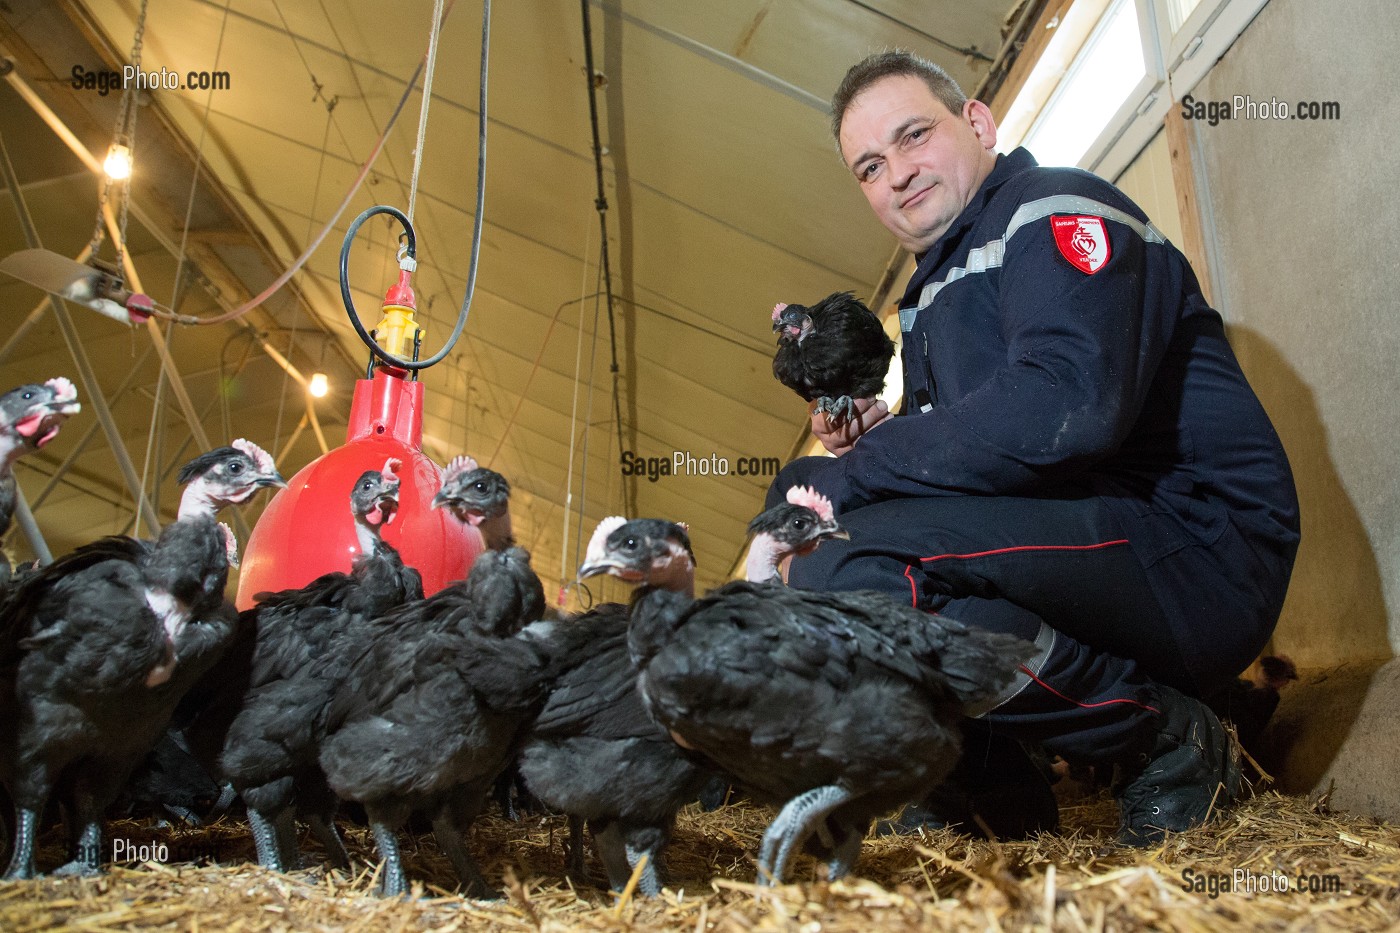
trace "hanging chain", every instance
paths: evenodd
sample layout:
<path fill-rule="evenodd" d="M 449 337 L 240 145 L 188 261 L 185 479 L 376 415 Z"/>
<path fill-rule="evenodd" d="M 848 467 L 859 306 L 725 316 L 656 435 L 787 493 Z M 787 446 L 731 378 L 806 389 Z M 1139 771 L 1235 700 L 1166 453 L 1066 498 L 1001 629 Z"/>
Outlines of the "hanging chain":
<path fill-rule="evenodd" d="M 128 156 L 134 156 L 134 141 L 137 111 L 136 98 L 140 91 L 128 85 L 123 88 L 114 135 L 114 143 L 127 146 Z M 113 180 L 104 173 L 100 193 L 94 230 L 89 247 L 91 255 L 96 259 L 105 235 L 105 213 Z M 121 186 L 117 240 L 114 244 L 117 268 L 121 270 L 129 215 L 131 180 L 129 176 Z M 141 1 L 130 58 L 131 65 L 139 75 L 140 69 L 148 0 Z"/>

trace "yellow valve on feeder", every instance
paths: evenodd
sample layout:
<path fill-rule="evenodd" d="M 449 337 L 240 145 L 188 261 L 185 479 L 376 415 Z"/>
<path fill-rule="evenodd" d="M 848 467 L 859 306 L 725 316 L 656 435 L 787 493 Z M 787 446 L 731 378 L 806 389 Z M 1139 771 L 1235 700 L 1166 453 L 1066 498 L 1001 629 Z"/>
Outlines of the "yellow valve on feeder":
<path fill-rule="evenodd" d="M 415 338 L 425 332 L 415 320 L 416 302 L 411 283 L 412 269 L 409 265 L 413 260 L 403 260 L 398 281 L 388 289 L 382 308 L 383 316 L 374 331 L 375 342 L 387 352 L 404 359 L 412 359 Z"/>

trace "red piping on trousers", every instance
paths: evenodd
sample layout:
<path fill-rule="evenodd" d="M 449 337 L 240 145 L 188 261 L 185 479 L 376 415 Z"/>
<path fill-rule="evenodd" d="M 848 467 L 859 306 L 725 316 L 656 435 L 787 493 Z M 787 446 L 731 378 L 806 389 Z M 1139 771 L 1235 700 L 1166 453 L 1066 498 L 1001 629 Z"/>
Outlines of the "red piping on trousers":
<path fill-rule="evenodd" d="M 1102 549 L 1108 547 L 1129 544 L 1128 538 L 1087 545 L 1033 545 L 1017 546 L 963 554 L 945 554 L 919 558 L 920 562 L 932 562 L 947 559 L 968 559 L 1022 551 L 1052 550 L 1065 551 Z M 904 574 L 910 582 L 912 604 L 914 608 L 918 608 L 918 586 L 911 573 L 911 567 L 906 566 Z"/>
<path fill-rule="evenodd" d="M 930 562 L 947 559 L 968 559 L 1024 551 L 1051 550 L 1061 551 L 1092 550 L 1115 546 L 1129 544 L 1128 538 L 1087 545 L 1032 545 L 1016 546 L 971 553 L 959 554 L 944 554 L 928 557 L 918 558 L 922 562 Z"/>
<path fill-rule="evenodd" d="M 1019 669 L 1028 676 L 1036 683 L 1059 698 L 1081 708 L 1091 708 L 1122 703 L 1127 703 L 1152 712 L 1161 714 L 1159 710 L 1148 705 L 1126 698 L 1113 699 L 1094 703 L 1083 703 L 1067 697 L 1043 681 L 1025 665 L 1020 665 Z"/>

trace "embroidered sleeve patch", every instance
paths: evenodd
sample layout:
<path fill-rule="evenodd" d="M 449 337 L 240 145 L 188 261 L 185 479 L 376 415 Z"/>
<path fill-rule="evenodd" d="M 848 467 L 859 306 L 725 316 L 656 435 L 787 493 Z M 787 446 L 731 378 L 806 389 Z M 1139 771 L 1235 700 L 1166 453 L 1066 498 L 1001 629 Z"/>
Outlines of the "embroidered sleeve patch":
<path fill-rule="evenodd" d="M 1052 215 L 1051 220 L 1055 241 L 1062 256 L 1074 266 L 1087 274 L 1094 274 L 1110 259 L 1110 243 L 1102 218 L 1082 215 Z"/>

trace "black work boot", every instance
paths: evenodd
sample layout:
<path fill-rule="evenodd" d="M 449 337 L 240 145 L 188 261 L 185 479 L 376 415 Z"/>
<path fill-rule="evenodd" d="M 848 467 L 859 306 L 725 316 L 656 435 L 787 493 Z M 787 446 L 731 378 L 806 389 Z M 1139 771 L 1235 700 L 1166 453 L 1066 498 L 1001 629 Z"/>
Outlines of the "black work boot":
<path fill-rule="evenodd" d="M 1166 831 L 1176 832 L 1194 827 L 1229 809 L 1241 793 L 1242 781 L 1238 747 L 1217 718 L 1203 703 L 1163 685 L 1159 689 L 1160 716 L 1151 748 L 1130 764 L 1120 762 L 1113 789 L 1120 802 L 1121 819 L 1118 839 L 1123 844 L 1143 848 L 1161 841 Z"/>

